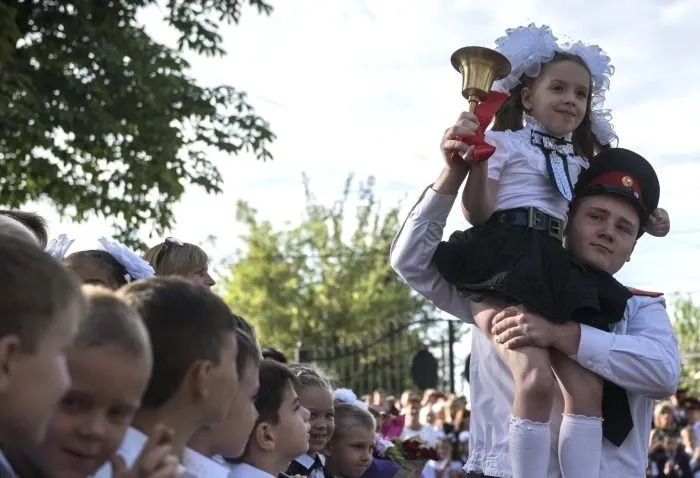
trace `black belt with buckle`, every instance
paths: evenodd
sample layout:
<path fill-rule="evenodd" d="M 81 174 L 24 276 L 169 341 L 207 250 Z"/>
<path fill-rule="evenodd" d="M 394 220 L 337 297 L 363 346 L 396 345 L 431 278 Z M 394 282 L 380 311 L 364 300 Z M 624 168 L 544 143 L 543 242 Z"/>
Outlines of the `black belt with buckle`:
<path fill-rule="evenodd" d="M 500 211 L 495 212 L 488 221 L 498 224 L 530 228 L 547 232 L 553 237 L 560 241 L 563 241 L 563 221 L 559 220 L 535 208 L 519 208 Z"/>

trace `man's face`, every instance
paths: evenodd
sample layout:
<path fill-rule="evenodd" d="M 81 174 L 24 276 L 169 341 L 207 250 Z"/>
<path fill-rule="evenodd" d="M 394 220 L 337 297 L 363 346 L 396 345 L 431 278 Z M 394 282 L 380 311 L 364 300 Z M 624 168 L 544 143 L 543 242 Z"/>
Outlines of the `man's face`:
<path fill-rule="evenodd" d="M 590 266 L 595 267 L 611 274 L 618 272 L 625 262 L 629 260 L 636 244 L 637 235 L 640 226 L 639 217 L 635 208 L 626 199 L 613 195 L 595 195 L 578 199 L 569 221 L 567 232 L 567 247 L 577 259 Z"/>

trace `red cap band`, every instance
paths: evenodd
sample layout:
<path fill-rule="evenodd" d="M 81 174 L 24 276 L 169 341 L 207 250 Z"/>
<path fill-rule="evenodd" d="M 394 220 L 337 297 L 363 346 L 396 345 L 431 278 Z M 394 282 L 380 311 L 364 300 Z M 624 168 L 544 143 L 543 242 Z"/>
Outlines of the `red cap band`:
<path fill-rule="evenodd" d="M 629 189 L 637 199 L 641 200 L 642 194 L 639 181 L 628 173 L 626 172 L 618 172 L 614 171 L 603 174 L 596 177 L 583 187 L 586 188 L 593 186 L 606 186 Z"/>

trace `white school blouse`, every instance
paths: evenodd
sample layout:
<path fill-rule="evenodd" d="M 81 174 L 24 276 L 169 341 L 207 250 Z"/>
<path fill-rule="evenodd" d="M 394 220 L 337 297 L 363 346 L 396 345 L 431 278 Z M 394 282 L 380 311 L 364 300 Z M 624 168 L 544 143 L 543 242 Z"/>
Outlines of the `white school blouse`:
<path fill-rule="evenodd" d="M 182 464 L 185 469 L 184 471 L 183 478 L 230 478 L 230 472 L 227 467 L 214 461 L 191 449 L 187 448 L 184 453 Z M 124 460 L 129 468 L 135 463 L 148 439 L 146 435 L 137 429 L 130 427 L 127 431 L 121 444 L 117 452 Z M 108 478 L 112 477 L 112 472 L 111 465 L 107 463 L 95 474 L 93 478 Z"/>
<path fill-rule="evenodd" d="M 633 296 L 629 300 L 622 320 L 614 325 L 614 332 L 606 332 L 581 324 L 581 337 L 577 356 L 572 357 L 581 365 L 627 390 L 634 425 L 634 429 L 619 448 L 604 440 L 600 471 L 601 477 L 630 478 L 644 478 L 647 461 L 647 450 L 652 418 L 653 400 L 667 397 L 676 390 L 680 375 L 680 354 L 663 298 Z M 513 403 L 514 383 L 510 372 L 485 335 L 473 326 L 470 371 L 471 410 L 469 459 L 465 469 L 500 478 L 512 478 L 508 445 L 508 420 Z M 454 286 L 446 282 L 432 262 L 432 257 L 442 237 L 447 217 L 457 197 L 439 194 L 429 187 L 420 197 L 393 242 L 390 255 L 393 269 L 415 290 L 442 310 L 468 323 L 473 323 L 467 302 Z M 549 478 L 561 478 L 557 455 L 558 432 L 563 408 L 562 399 L 557 397 L 551 416 L 552 439 Z"/>
<path fill-rule="evenodd" d="M 525 127 L 516 131 L 488 131 L 485 135 L 487 142 L 495 147 L 496 151 L 487 161 L 489 179 L 499 180 L 499 185 L 495 200 L 495 211 L 517 208 L 534 207 L 562 221 L 566 221 L 570 203 L 563 197 L 552 183 L 549 176 L 546 159 L 542 151 L 530 141 L 533 130 L 548 135 L 552 135 L 532 117 L 526 116 Z M 580 172 L 589 166 L 588 160 L 582 156 L 570 155 L 567 160 L 571 182 L 575 187 Z M 563 138 L 571 141 L 571 133 Z"/>

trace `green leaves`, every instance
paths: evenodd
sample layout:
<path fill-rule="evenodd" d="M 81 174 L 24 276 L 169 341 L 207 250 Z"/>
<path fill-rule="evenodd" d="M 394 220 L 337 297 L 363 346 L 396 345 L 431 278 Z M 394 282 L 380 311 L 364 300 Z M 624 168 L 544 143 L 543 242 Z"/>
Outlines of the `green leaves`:
<path fill-rule="evenodd" d="M 143 0 L 128 0 L 59 2 L 44 0 L 32 2 L 9 1 L 0 6 L 0 184 L 0 204 L 13 208 L 40 198 L 49 198 L 61 213 L 79 221 L 95 214 L 115 221 L 120 239 L 134 246 L 133 233 L 148 223 L 159 235 L 173 222 L 172 207 L 192 183 L 213 194 L 222 191 L 222 177 L 207 156 L 213 148 L 232 155 L 248 152 L 263 160 L 272 159 L 269 147 L 274 138 L 267 122 L 257 115 L 243 93 L 229 86 L 202 88 L 186 73 L 189 67 L 180 50 L 187 48 L 203 54 L 222 55 L 219 23 L 238 23 L 244 0 L 169 0 L 163 16 L 180 33 L 179 51 L 154 42 L 134 19 L 138 10 L 155 2 Z M 260 0 L 251 0 L 247 3 L 267 15 L 272 6 Z"/>
<path fill-rule="evenodd" d="M 236 219 L 247 230 L 241 237 L 244 247 L 219 290 L 235 311 L 254 323 L 262 342 L 283 349 L 291 358 L 300 340 L 307 350 L 314 351 L 333 343 L 353 343 L 363 338 L 382 335 L 390 323 L 405 324 L 417 318 L 437 316 L 435 310 L 400 281 L 389 265 L 388 255 L 391 242 L 399 227 L 398 206 L 383 212 L 375 196 L 373 177 L 357 187 L 351 176 L 346 183 L 339 200 L 330 206 L 319 203 L 312 193 L 308 180 L 304 180 L 307 201 L 302 220 L 298 225 L 280 228 L 258 218 L 256 211 L 244 202 L 238 204 Z M 383 349 L 381 344 L 372 350 L 378 354 Z M 348 208 L 353 202 L 356 206 L 354 214 Z"/>
<path fill-rule="evenodd" d="M 700 387 L 698 384 L 698 379 L 700 375 L 700 308 L 694 304 L 691 298 L 677 295 L 674 299 L 673 303 L 674 311 L 673 326 L 678 340 L 682 358 L 681 383 L 681 387 L 688 389 L 691 396 L 696 396 L 700 391 Z"/>

